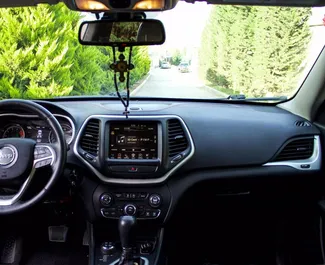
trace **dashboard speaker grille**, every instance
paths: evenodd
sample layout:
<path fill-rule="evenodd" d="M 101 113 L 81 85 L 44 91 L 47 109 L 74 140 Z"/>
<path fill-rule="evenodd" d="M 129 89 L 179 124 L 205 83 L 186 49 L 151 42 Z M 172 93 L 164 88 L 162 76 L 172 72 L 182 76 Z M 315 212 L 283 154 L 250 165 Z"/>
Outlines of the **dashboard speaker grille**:
<path fill-rule="evenodd" d="M 305 139 L 300 139 L 294 140 L 288 143 L 280 152 L 275 158 L 274 161 L 282 161 L 297 160 L 301 160 L 310 158 L 313 154 L 314 146 L 314 138 L 303 138 Z"/>
<path fill-rule="evenodd" d="M 169 157 L 173 157 L 181 153 L 187 149 L 188 147 L 188 141 L 180 121 L 177 119 L 170 119 L 172 120 L 168 120 L 168 142 L 169 154 L 168 152 Z"/>
<path fill-rule="evenodd" d="M 99 141 L 100 121 L 97 119 L 93 119 L 89 120 L 82 135 L 81 142 L 81 148 L 85 151 L 95 156 L 97 156 L 99 152 Z"/>

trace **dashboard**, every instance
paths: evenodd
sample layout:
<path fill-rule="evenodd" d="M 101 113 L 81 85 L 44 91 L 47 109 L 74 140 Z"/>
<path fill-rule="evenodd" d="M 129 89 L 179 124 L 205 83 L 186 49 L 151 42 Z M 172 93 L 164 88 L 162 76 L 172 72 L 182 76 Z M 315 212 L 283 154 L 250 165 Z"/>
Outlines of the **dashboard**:
<path fill-rule="evenodd" d="M 321 171 L 322 152 L 320 131 L 317 127 L 300 117 L 272 105 L 229 103 L 155 101 L 141 101 L 131 102 L 131 110 L 127 119 L 123 114 L 124 108 L 118 100 L 73 100 L 63 99 L 54 101 L 36 101 L 55 115 L 61 125 L 70 148 L 67 155 L 67 169 L 69 178 L 80 172 L 79 192 L 90 221 L 109 219 L 115 219 L 122 215 L 134 215 L 141 219 L 148 219 L 160 222 L 166 221 L 172 214 L 181 197 L 190 188 L 205 181 L 231 179 L 288 176 L 309 176 L 318 175 Z M 0 138 L 19 137 L 31 138 L 42 143 L 50 143 L 55 141 L 46 122 L 31 114 L 21 113 L 17 110 L 0 115 Z"/>

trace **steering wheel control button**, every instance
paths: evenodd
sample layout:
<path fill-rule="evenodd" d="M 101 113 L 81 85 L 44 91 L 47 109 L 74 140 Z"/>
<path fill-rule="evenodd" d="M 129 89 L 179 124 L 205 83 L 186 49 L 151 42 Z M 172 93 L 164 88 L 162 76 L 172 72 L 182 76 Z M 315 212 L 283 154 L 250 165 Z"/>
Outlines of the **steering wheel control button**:
<path fill-rule="evenodd" d="M 51 164 L 52 162 L 52 158 L 50 158 L 45 160 L 39 161 L 35 164 L 35 168 L 38 168 L 46 166 Z"/>
<path fill-rule="evenodd" d="M 36 147 L 34 151 L 34 157 L 35 159 L 39 159 L 46 158 L 52 156 L 52 153 L 48 146 L 47 148 L 46 146 L 44 147 Z"/>
<path fill-rule="evenodd" d="M 106 193 L 104 194 L 102 194 L 100 198 L 100 201 L 103 206 L 106 207 L 110 206 L 113 200 L 112 196 L 110 194 Z"/>
<path fill-rule="evenodd" d="M 137 210 L 136 206 L 132 204 L 128 204 L 130 205 L 126 205 L 124 209 L 124 212 L 126 215 L 133 216 L 136 214 Z"/>
<path fill-rule="evenodd" d="M 149 199 L 149 203 L 151 207 L 156 208 L 160 206 L 161 204 L 161 199 L 160 195 L 156 194 L 154 194 L 150 196 Z"/>

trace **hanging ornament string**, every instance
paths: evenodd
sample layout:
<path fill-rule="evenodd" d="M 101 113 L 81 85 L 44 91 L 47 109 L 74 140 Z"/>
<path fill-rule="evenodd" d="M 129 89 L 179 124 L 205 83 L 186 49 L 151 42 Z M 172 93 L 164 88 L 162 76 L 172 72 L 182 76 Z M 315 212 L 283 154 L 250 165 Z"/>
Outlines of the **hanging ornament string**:
<path fill-rule="evenodd" d="M 110 67 L 114 72 L 114 83 L 117 95 L 120 100 L 125 108 L 125 112 L 126 118 L 128 118 L 129 111 L 128 110 L 129 106 L 130 94 L 129 83 L 130 85 L 130 70 L 134 69 L 134 67 L 131 63 L 132 53 L 132 47 L 130 47 L 129 54 L 129 62 L 125 61 L 125 57 L 123 53 L 125 50 L 124 48 L 118 49 L 121 53 L 119 56 L 119 61 L 116 61 L 116 50 L 114 46 L 113 49 L 113 56 L 114 62 Z M 122 83 L 126 81 L 126 89 L 127 95 L 125 100 L 121 95 L 119 91 L 117 79 L 117 73 L 119 73 L 119 81 Z M 125 72 L 126 74 L 126 79 L 125 76 Z"/>

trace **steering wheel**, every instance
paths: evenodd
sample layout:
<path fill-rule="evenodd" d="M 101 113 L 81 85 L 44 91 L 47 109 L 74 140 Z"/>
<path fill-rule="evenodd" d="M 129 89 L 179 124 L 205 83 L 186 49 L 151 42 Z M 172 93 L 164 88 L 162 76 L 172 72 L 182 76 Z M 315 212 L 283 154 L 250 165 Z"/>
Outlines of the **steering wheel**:
<path fill-rule="evenodd" d="M 0 112 L 4 112 L 13 109 L 17 109 L 37 114 L 43 120 L 47 122 L 55 136 L 56 142 L 48 144 L 42 143 L 38 143 L 34 140 L 30 139 L 14 138 L 0 139 L 0 188 L 7 188 L 13 185 L 19 185 L 19 189 L 17 193 L 12 195 L 0 195 L 0 215 L 16 213 L 31 207 L 42 199 L 60 176 L 63 170 L 66 161 L 67 147 L 63 131 L 57 119 L 46 109 L 40 105 L 31 101 L 23 100 L 2 100 L 0 103 Z M 52 174 L 49 180 L 43 189 L 35 196 L 25 201 L 20 200 L 27 190 L 37 169 L 47 166 L 52 168 Z"/>

